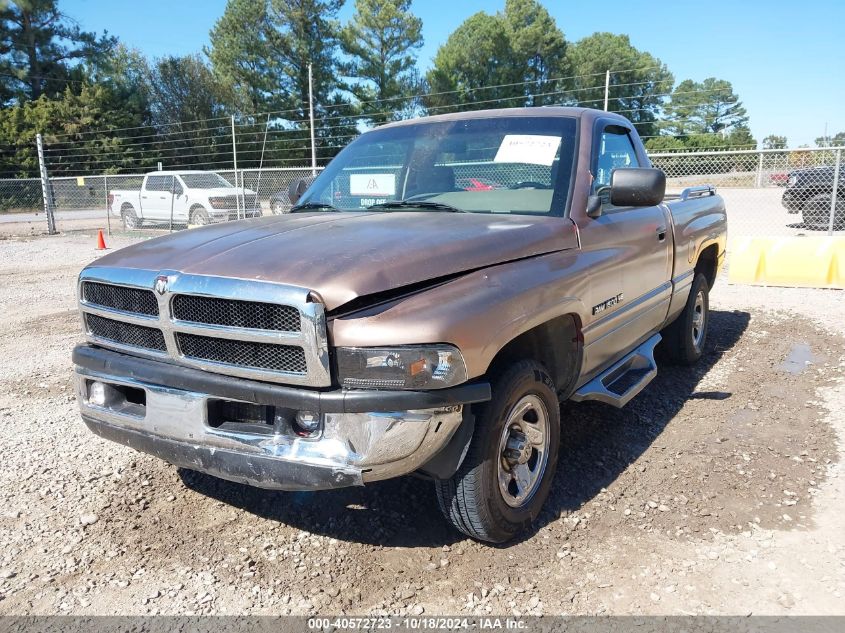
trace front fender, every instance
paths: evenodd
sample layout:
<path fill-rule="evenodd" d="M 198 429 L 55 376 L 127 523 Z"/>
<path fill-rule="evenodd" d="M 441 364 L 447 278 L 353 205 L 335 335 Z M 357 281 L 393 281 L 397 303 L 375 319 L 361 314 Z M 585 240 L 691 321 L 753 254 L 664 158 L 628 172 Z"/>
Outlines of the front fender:
<path fill-rule="evenodd" d="M 559 316 L 573 314 L 584 323 L 588 313 L 582 300 L 587 291 L 587 265 L 579 250 L 572 249 L 520 260 L 475 271 L 442 285 L 421 292 L 390 305 L 378 313 L 357 318 L 353 315 L 329 321 L 329 337 L 334 346 L 380 346 L 437 343 L 451 343 L 461 350 L 467 365 L 468 378 L 483 376 L 498 351 L 521 334 Z"/>

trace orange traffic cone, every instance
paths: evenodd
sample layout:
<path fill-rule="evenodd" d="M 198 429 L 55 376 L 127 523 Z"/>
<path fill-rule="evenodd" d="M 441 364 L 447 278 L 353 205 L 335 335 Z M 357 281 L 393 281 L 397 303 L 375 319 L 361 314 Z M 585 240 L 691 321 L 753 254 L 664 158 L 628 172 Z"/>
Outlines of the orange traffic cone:
<path fill-rule="evenodd" d="M 104 240 L 104 236 L 101 228 L 98 232 L 97 241 L 97 250 L 106 250 L 107 248 Z"/>

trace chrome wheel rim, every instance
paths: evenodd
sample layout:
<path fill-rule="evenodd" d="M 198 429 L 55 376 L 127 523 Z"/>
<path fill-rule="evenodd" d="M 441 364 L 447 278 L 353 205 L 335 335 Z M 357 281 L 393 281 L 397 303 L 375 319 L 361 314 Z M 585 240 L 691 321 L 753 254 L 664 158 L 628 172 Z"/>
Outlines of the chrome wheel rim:
<path fill-rule="evenodd" d="M 512 507 L 520 507 L 529 502 L 536 492 L 543 478 L 548 461 L 549 423 L 549 412 L 542 400 L 536 395 L 526 395 L 517 402 L 509 413 L 501 435 L 498 451 L 498 483 L 500 492 L 506 504 Z"/>
<path fill-rule="evenodd" d="M 129 211 L 129 212 L 124 213 L 123 220 L 124 218 L 124 224 L 127 229 L 132 229 L 136 228 L 136 223 L 137 225 L 136 218 L 134 212 Z"/>
<path fill-rule="evenodd" d="M 692 334 L 693 344 L 696 350 L 700 352 L 705 332 L 706 324 L 705 301 L 704 291 L 700 289 L 695 298 L 695 302 L 693 307 L 692 324 Z"/>

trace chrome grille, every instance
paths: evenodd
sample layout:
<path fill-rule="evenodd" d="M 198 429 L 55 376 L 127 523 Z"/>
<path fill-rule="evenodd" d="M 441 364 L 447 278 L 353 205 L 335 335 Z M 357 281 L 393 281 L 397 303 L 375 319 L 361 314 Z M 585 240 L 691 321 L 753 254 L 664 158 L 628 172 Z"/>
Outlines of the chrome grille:
<path fill-rule="evenodd" d="M 327 387 L 331 385 L 325 309 L 322 303 L 314 301 L 309 289 L 272 282 L 184 273 L 177 271 L 103 267 L 94 265 L 82 271 L 78 296 L 88 340 L 95 344 L 118 349 L 127 353 L 154 358 L 167 357 L 177 364 L 231 376 L 309 387 Z"/>
<path fill-rule="evenodd" d="M 166 345 L 162 332 L 155 328 L 128 323 L 91 314 L 85 314 L 88 331 L 95 336 L 118 344 L 161 352 L 166 352 Z"/>
<path fill-rule="evenodd" d="M 145 315 L 155 316 L 159 314 L 158 304 L 154 294 L 151 290 L 147 290 L 87 281 L 82 283 L 82 296 L 85 301 L 94 305 L 116 310 Z"/>
<path fill-rule="evenodd" d="M 300 311 L 294 307 L 275 304 L 187 295 L 177 295 L 173 298 L 171 308 L 173 317 L 178 320 L 195 323 L 244 328 L 289 332 L 299 332 L 301 328 Z"/>
<path fill-rule="evenodd" d="M 176 332 L 176 338 L 180 353 L 189 358 L 267 370 L 299 374 L 306 374 L 307 368 L 304 351 L 301 347 L 244 341 L 240 341 Z"/>

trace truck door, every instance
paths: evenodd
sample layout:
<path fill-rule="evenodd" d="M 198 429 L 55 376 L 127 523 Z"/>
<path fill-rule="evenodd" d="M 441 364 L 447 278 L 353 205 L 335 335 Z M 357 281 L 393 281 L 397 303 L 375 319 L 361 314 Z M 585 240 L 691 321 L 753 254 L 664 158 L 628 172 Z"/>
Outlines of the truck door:
<path fill-rule="evenodd" d="M 173 197 L 173 218 L 174 222 L 183 223 L 188 223 L 188 198 L 187 187 L 178 175 L 170 178 L 176 178 L 172 183 L 172 189 Z M 168 208 L 168 219 L 170 210 Z"/>
<path fill-rule="evenodd" d="M 161 221 L 169 220 L 171 208 L 171 196 L 172 176 L 168 175 L 148 175 L 145 181 L 141 193 L 141 202 L 143 217 L 146 220 Z"/>
<path fill-rule="evenodd" d="M 671 271 L 672 233 L 667 210 L 663 205 L 648 207 L 614 207 L 610 202 L 609 187 L 613 170 L 622 167 L 644 167 L 649 165 L 639 142 L 634 143 L 633 130 L 618 123 L 600 119 L 596 123 L 591 169 L 593 178 L 591 193 L 602 198 L 602 213 L 596 218 L 582 216 L 573 218 L 578 224 L 582 248 L 590 258 L 588 320 L 583 329 L 585 347 L 584 368 L 587 373 L 602 369 L 623 352 L 629 351 L 658 330 L 665 320 L 671 295 Z"/>

